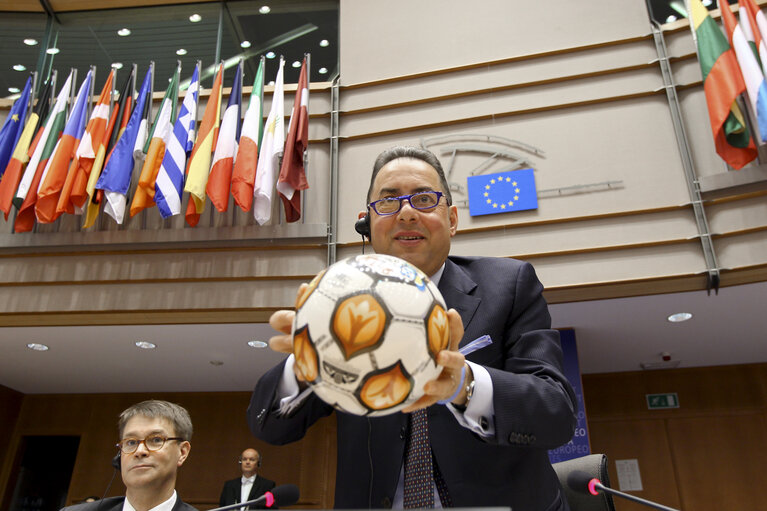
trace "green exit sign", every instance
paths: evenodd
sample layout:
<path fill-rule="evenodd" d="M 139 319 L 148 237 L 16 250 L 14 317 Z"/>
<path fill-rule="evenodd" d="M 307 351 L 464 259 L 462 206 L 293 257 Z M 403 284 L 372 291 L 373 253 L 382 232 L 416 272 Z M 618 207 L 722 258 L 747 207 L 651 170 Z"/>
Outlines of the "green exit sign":
<path fill-rule="evenodd" d="M 648 409 L 666 409 L 679 408 L 679 401 L 677 393 L 665 393 L 661 394 L 646 394 L 646 397 Z"/>

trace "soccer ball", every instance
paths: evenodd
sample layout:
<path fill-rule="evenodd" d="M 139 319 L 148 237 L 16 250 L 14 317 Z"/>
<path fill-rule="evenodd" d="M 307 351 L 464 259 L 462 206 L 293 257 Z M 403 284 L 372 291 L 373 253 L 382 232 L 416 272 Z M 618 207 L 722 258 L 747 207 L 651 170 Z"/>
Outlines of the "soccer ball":
<path fill-rule="evenodd" d="M 406 261 L 392 256 L 373 254 L 351 257 L 338 262 L 319 273 L 297 299 L 293 331 L 293 351 L 296 364 L 315 393 L 326 402 L 341 411 L 363 416 L 381 416 L 397 412 L 423 396 L 423 385 L 438 376 L 442 369 L 436 362 L 437 353 L 449 345 L 449 333 L 445 302 L 437 288 L 424 273 Z"/>

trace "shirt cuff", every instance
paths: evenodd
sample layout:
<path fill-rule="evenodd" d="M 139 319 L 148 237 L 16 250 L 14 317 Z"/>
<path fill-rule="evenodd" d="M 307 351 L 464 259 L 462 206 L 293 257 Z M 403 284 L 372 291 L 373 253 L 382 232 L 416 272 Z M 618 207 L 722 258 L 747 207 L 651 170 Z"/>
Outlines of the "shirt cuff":
<path fill-rule="evenodd" d="M 288 405 L 299 395 L 300 389 L 294 371 L 295 356 L 291 353 L 286 360 L 282 376 L 278 385 L 275 401 L 279 401 L 279 408 L 282 409 Z"/>
<path fill-rule="evenodd" d="M 492 380 L 487 370 L 482 366 L 473 362 L 467 361 L 472 371 L 474 382 L 474 391 L 471 399 L 465 410 L 461 411 L 451 404 L 447 406 L 461 425 L 481 436 L 487 438 L 494 436 L 495 432 L 494 425 L 494 413 Z"/>

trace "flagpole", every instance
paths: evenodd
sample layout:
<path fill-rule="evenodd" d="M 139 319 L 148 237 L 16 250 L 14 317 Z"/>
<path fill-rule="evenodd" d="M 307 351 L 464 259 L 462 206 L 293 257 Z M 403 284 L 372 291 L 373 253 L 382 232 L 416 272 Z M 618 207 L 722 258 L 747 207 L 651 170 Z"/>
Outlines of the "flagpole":
<path fill-rule="evenodd" d="M 86 119 L 90 119 L 92 113 L 93 107 L 93 101 L 95 85 L 97 67 L 93 64 L 90 68 L 92 74 L 90 88 L 89 93 L 89 97 L 87 103 L 87 110 Z"/>
<path fill-rule="evenodd" d="M 310 84 L 311 83 L 310 76 L 310 71 L 311 53 L 305 53 L 306 69 L 306 81 L 307 89 L 306 94 L 309 95 Z M 301 195 L 300 199 L 301 201 L 301 223 L 305 225 L 306 213 L 306 198 L 307 194 L 305 190 Z M 304 170 L 304 174 L 308 176 L 308 139 L 307 142 L 307 147 L 303 156 Z M 308 101 L 310 101 L 307 96 L 307 122 L 308 124 L 309 106 Z M 294 193 L 300 193 L 297 189 Z"/>
<path fill-rule="evenodd" d="M 32 112 L 36 96 L 36 90 L 38 79 L 38 73 L 39 72 L 35 71 L 31 73 L 32 81 L 32 86 L 30 92 L 29 102 L 27 106 L 26 118 L 28 119 Z"/>
<path fill-rule="evenodd" d="M 72 76 L 72 85 L 70 89 L 69 104 L 67 110 L 67 120 L 73 111 L 77 87 L 77 78 L 78 72 L 77 68 L 70 68 L 70 72 Z"/>

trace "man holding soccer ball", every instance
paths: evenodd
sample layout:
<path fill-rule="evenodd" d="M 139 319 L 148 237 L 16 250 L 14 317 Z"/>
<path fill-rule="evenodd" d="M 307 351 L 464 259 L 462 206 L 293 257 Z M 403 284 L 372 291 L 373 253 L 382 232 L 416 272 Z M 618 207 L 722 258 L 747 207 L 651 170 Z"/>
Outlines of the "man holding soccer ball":
<path fill-rule="evenodd" d="M 451 238 L 456 234 L 458 217 L 440 162 L 430 151 L 412 147 L 396 147 L 383 152 L 375 162 L 365 210 L 354 228 L 368 238 L 376 253 L 400 257 L 420 269 L 436 283 L 447 304 L 450 329 L 450 348 L 439 353 L 436 361 L 444 368 L 439 376 L 424 386 L 425 395 L 401 413 L 372 418 L 338 412 L 338 452 L 335 503 L 336 508 L 378 508 L 506 506 L 516 510 L 568 510 L 566 499 L 548 459 L 547 451 L 569 441 L 575 428 L 575 396 L 562 371 L 562 356 L 558 332 L 550 328 L 550 318 L 540 282 L 530 264 L 507 258 L 449 256 Z M 301 439 L 311 424 L 335 410 L 313 394 L 300 391 L 307 386 L 292 357 L 263 375 L 255 388 L 248 412 L 250 428 L 257 437 L 277 445 Z M 270 339 L 272 349 L 292 354 L 291 325 L 294 311 L 277 311 L 269 323 L 282 334 Z"/>

